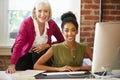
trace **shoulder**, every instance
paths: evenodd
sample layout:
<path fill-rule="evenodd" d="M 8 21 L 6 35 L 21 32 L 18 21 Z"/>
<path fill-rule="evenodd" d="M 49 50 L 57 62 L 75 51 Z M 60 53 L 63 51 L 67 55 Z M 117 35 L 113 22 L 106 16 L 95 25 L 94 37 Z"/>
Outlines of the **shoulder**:
<path fill-rule="evenodd" d="M 28 17 L 23 20 L 23 23 L 29 24 L 33 24 L 33 20 L 31 16 Z"/>
<path fill-rule="evenodd" d="M 86 50 L 87 46 L 87 44 L 85 43 L 80 43 L 76 42 L 77 48 L 80 48 Z"/>
<path fill-rule="evenodd" d="M 28 18 L 25 18 L 22 22 L 20 26 L 20 30 L 23 30 L 21 31 L 25 30 L 29 31 L 30 29 L 30 31 L 35 29 L 34 28 L 33 19 L 30 17 L 26 17 Z"/>
<path fill-rule="evenodd" d="M 25 18 L 21 24 L 21 26 L 32 27 L 34 26 L 33 20 L 31 16 L 26 18 Z"/>
<path fill-rule="evenodd" d="M 54 23 L 56 22 L 52 19 L 51 19 L 47 22 L 50 23 Z"/>
<path fill-rule="evenodd" d="M 62 41 L 61 43 L 57 43 L 52 45 L 52 48 L 55 49 L 63 49 L 64 47 L 64 43 Z"/>
<path fill-rule="evenodd" d="M 64 45 L 62 41 L 61 43 L 57 43 L 52 45 L 52 47 L 63 47 Z"/>
<path fill-rule="evenodd" d="M 51 18 L 48 22 L 49 26 L 52 27 L 57 26 L 56 22 L 52 19 Z"/>

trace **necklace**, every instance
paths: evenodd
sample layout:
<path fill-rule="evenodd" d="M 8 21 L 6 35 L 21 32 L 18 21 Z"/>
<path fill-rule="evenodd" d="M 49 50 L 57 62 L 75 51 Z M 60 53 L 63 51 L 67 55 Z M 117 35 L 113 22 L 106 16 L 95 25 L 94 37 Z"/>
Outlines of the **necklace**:
<path fill-rule="evenodd" d="M 66 47 L 70 49 L 70 53 L 73 58 L 75 58 L 74 51 L 76 47 L 76 44 L 74 44 L 70 46 L 69 47 L 67 43 L 64 43 Z"/>

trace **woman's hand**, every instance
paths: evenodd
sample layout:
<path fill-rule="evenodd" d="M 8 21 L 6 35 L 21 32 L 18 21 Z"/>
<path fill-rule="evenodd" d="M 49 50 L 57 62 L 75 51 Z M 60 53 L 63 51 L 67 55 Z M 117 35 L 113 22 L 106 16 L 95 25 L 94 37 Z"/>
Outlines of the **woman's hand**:
<path fill-rule="evenodd" d="M 9 65 L 9 66 L 6 71 L 6 73 L 11 73 L 9 74 L 15 73 L 16 69 L 15 70 L 15 66 L 16 65 L 13 64 Z"/>
<path fill-rule="evenodd" d="M 58 68 L 58 71 L 74 71 L 74 68 L 70 66 L 66 66 L 68 65 Z"/>
<path fill-rule="evenodd" d="M 35 45 L 32 49 L 34 52 L 38 53 L 44 50 L 49 47 L 50 47 L 49 44 L 37 44 L 39 45 Z"/>
<path fill-rule="evenodd" d="M 91 66 L 80 66 L 76 67 L 68 66 L 66 64 L 66 66 L 59 68 L 58 67 L 58 71 L 75 71 L 82 70 L 86 70 L 90 71 L 91 70 Z"/>

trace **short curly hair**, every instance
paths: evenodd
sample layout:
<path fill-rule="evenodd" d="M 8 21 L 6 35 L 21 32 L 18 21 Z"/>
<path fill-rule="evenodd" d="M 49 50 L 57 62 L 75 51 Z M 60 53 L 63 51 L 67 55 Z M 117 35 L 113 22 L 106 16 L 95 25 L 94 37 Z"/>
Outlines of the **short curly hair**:
<path fill-rule="evenodd" d="M 49 9 L 50 15 L 48 19 L 49 20 L 52 16 L 52 12 L 50 2 L 49 4 L 48 0 L 37 0 L 34 5 L 32 11 L 32 18 L 36 19 L 35 11 L 36 7 L 37 6 L 43 4 L 48 5 Z"/>

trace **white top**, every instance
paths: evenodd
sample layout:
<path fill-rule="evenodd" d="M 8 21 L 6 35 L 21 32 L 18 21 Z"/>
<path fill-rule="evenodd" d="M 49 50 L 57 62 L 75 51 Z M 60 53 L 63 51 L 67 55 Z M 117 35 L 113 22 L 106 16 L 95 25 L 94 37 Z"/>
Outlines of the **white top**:
<path fill-rule="evenodd" d="M 45 27 L 43 35 L 40 35 L 39 27 L 36 20 L 34 18 L 34 23 L 36 35 L 33 45 L 39 44 L 43 44 L 47 43 L 48 39 L 47 32 L 48 27 L 49 28 L 48 22 L 45 22 Z"/>

